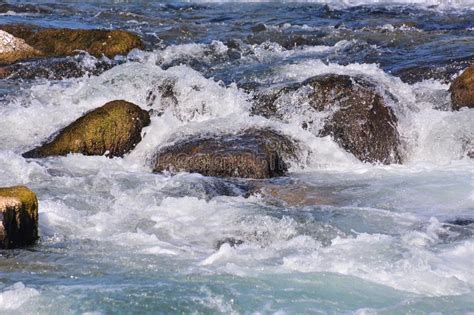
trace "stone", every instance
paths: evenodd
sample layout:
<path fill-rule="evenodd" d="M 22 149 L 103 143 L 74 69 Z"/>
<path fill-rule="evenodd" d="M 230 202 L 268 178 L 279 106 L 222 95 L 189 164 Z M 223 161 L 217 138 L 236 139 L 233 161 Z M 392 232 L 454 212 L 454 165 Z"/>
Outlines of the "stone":
<path fill-rule="evenodd" d="M 227 237 L 217 241 L 215 247 L 218 251 L 222 245 L 227 244 L 231 247 L 236 247 L 243 244 L 244 242 L 243 240 L 234 238 L 235 237 Z"/>
<path fill-rule="evenodd" d="M 20 4 L 16 5 L 5 3 L 0 3 L 0 13 L 17 13 L 15 14 L 22 13 L 29 13 L 44 14 L 48 14 L 52 12 L 52 11 L 44 7 L 40 6 L 36 6 L 29 4 Z"/>
<path fill-rule="evenodd" d="M 141 134 L 142 128 L 150 124 L 150 117 L 147 111 L 143 110 L 138 106 L 123 100 L 116 100 L 108 103 L 87 113 L 59 132 L 52 140 L 41 146 L 23 154 L 24 158 L 40 158 L 50 156 L 57 156 L 66 155 L 70 153 L 80 153 L 86 155 L 105 155 L 109 157 L 120 157 L 132 150 L 141 139 Z"/>
<path fill-rule="evenodd" d="M 335 205 L 336 203 L 332 195 L 333 192 L 326 188 L 314 187 L 303 182 L 287 183 L 264 183 L 255 184 L 259 188 L 255 191 L 262 195 L 266 202 L 280 206 L 289 207 L 300 207 L 320 205 Z"/>
<path fill-rule="evenodd" d="M 135 48 L 143 49 L 143 44 L 139 36 L 123 30 L 69 29 L 39 28 L 37 26 L 21 25 L 2 25 L 0 29 L 9 33 L 18 38 L 22 39 L 29 45 L 41 53 L 44 57 L 55 57 L 75 55 L 80 51 L 85 51 L 94 56 L 99 57 L 103 55 L 112 58 L 118 55 L 125 55 Z"/>
<path fill-rule="evenodd" d="M 451 93 L 452 106 L 453 110 L 458 110 L 463 107 L 474 108 L 474 65 L 472 65 L 464 71 L 460 76 L 455 79 L 451 85 L 449 90 Z"/>
<path fill-rule="evenodd" d="M 303 82 L 276 89 L 266 93 L 257 93 L 252 111 L 252 114 L 285 121 L 285 115 L 293 109 L 296 105 L 304 107 L 304 115 L 308 115 L 301 124 L 304 129 L 318 127 L 317 136 L 330 136 L 345 150 L 351 153 L 360 160 L 364 162 L 389 164 L 402 162 L 402 156 L 400 152 L 400 145 L 399 134 L 397 130 L 397 119 L 390 107 L 386 105 L 382 96 L 376 91 L 374 86 L 363 78 L 341 75 L 330 74 L 313 77 Z M 314 126 L 309 113 L 329 112 L 322 126 Z M 300 103 L 295 105 L 287 100 L 296 100 Z"/>
<path fill-rule="evenodd" d="M 5 66 L 0 68 L 0 78 L 7 77 L 13 80 L 33 80 L 37 79 L 60 80 L 68 78 L 78 78 L 87 75 L 98 75 L 112 68 L 112 67 L 118 63 L 112 62 L 108 62 L 104 60 L 99 60 L 91 67 L 86 67 L 80 62 L 80 58 L 68 56 L 69 57 L 47 58 L 31 61 L 26 61 Z"/>
<path fill-rule="evenodd" d="M 4 249 L 8 249 L 31 245 L 38 239 L 38 201 L 34 192 L 23 186 L 16 186 L 14 187 L 0 188 L 0 248 Z"/>
<path fill-rule="evenodd" d="M 297 145 L 293 140 L 270 129 L 259 129 L 251 128 L 235 134 L 223 134 L 215 136 L 197 135 L 191 136 L 172 145 L 163 148 L 156 154 L 153 172 L 175 172 L 184 171 L 192 173 L 199 173 L 206 176 L 253 178 L 259 179 L 285 175 L 287 171 L 287 160 L 296 158 Z"/>

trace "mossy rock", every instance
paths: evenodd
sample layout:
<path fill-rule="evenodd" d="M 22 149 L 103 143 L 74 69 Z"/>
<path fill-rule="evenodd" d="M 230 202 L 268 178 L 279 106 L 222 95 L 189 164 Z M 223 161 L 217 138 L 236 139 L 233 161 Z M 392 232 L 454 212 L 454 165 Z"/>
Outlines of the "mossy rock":
<path fill-rule="evenodd" d="M 38 239 L 38 201 L 35 193 L 24 186 L 14 186 L 16 187 L 0 188 L 0 214 L 1 218 L 0 231 L 0 248 L 7 249 L 24 246 L 31 245 Z"/>
<path fill-rule="evenodd" d="M 259 129 L 252 128 L 233 134 L 223 134 L 215 136 L 200 135 L 193 135 L 174 144 L 163 148 L 156 154 L 153 172 L 174 172 L 184 171 L 192 173 L 199 173 L 206 176 L 252 178 L 258 179 L 282 176 L 287 173 L 287 163 L 289 159 L 296 160 L 298 147 L 297 143 L 292 139 L 270 129 Z"/>
<path fill-rule="evenodd" d="M 463 72 L 460 76 L 455 79 L 450 87 L 452 106 L 453 110 L 458 110 L 463 107 L 474 108 L 474 65 L 472 65 Z"/>
<path fill-rule="evenodd" d="M 148 112 L 136 105 L 122 100 L 116 100 L 108 103 L 84 115 L 62 130 L 49 142 L 22 155 L 27 158 L 38 158 L 50 156 L 61 156 L 70 153 L 81 153 L 85 155 L 106 155 L 110 157 L 122 156 L 132 150 L 137 143 L 141 141 L 141 134 L 142 128 L 150 124 L 150 118 Z"/>
<path fill-rule="evenodd" d="M 143 44 L 139 36 L 123 30 L 97 30 L 40 28 L 27 25 L 5 25 L 0 28 L 18 38 L 22 39 L 29 45 L 41 53 L 42 56 L 49 57 L 54 57 L 75 55 L 79 51 L 85 51 L 94 56 L 99 57 L 103 55 L 112 58 L 117 55 L 125 55 L 131 50 L 135 48 L 143 49 Z"/>

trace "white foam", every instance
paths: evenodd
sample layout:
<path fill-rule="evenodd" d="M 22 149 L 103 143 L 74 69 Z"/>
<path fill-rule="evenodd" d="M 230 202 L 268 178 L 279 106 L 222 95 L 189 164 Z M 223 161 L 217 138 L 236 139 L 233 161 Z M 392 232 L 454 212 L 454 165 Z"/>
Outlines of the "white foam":
<path fill-rule="evenodd" d="M 413 5 L 426 8 L 432 8 L 433 6 L 439 9 L 474 9 L 474 0 L 458 0 L 454 1 L 448 0 L 377 0 L 373 1 L 369 0 L 286 0 L 287 3 L 315 3 L 326 4 L 334 8 L 345 8 L 354 6 L 369 5 L 367 6 L 380 5 Z M 257 1 L 253 0 L 188 0 L 188 2 L 197 2 L 220 3 L 225 3 L 240 2 L 244 3 L 249 2 L 272 2 L 275 0 L 261 0 Z"/>
<path fill-rule="evenodd" d="M 28 302 L 32 299 L 40 295 L 39 291 L 35 289 L 26 287 L 22 282 L 18 282 L 13 285 L 4 289 L 0 294 L 0 310 L 7 311 L 16 310 L 20 308 L 24 304 Z"/>

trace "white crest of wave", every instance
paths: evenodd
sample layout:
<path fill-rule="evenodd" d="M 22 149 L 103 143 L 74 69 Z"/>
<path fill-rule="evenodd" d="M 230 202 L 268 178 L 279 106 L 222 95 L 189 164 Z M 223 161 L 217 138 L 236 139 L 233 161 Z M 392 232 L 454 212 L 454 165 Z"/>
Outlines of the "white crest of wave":
<path fill-rule="evenodd" d="M 233 3 L 272 2 L 295 3 L 316 3 L 328 5 L 333 8 L 344 8 L 365 5 L 414 5 L 429 8 L 435 7 L 439 9 L 474 9 L 474 0 L 398 0 L 281 0 L 277 1 L 273 0 L 189 0 L 186 2 L 203 3 Z"/>
<path fill-rule="evenodd" d="M 0 292 L 0 310 L 7 311 L 17 310 L 19 308 L 25 303 L 31 299 L 40 295 L 40 293 L 35 289 L 26 287 L 22 282 L 18 282 Z"/>

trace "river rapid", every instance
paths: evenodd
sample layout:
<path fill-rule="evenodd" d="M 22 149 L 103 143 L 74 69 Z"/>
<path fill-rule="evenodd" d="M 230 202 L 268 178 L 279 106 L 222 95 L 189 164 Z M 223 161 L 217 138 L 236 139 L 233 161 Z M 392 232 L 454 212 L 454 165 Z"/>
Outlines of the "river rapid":
<path fill-rule="evenodd" d="M 32 248 L 0 252 L 0 314 L 133 314 L 148 313 L 307 314 L 468 314 L 474 312 L 474 160 L 467 155 L 474 149 L 474 109 L 451 110 L 449 86 L 453 78 L 474 61 L 474 1 L 429 1 L 400 2 L 328 1 L 313 2 L 211 2 L 47 1 L 30 3 L 36 9 L 0 12 L 1 24 L 22 23 L 51 27 L 126 29 L 138 33 L 145 41 L 145 50 L 133 50 L 127 56 L 97 59 L 82 52 L 72 58 L 86 71 L 93 73 L 99 64 L 110 65 L 106 71 L 63 80 L 9 78 L 0 80 L 0 186 L 24 184 L 37 193 L 39 201 L 40 242 Z M 403 165 L 374 165 L 360 162 L 330 139 L 301 128 L 302 114 L 297 108 L 288 112 L 285 123 L 250 114 L 252 96 L 248 86 L 272 87 L 302 81 L 312 76 L 328 73 L 362 75 L 376 83 L 397 117 L 404 155 Z M 288 176 L 260 181 L 215 178 L 186 173 L 171 176 L 151 173 L 150 160 L 158 148 L 170 142 L 170 137 L 183 137 L 188 134 L 231 132 L 255 126 L 274 128 L 302 143 L 299 161 L 291 163 Z M 143 140 L 124 159 L 75 155 L 26 160 L 21 155 L 85 113 L 113 99 L 125 99 L 145 109 L 163 110 L 162 116 L 152 115 L 151 125 L 145 128 Z M 164 82 L 173 82 L 178 106 L 165 109 L 158 87 Z M 257 194 L 247 195 L 245 190 L 249 182 L 276 187 L 286 198 Z M 225 240 L 240 240 L 235 245 Z"/>

